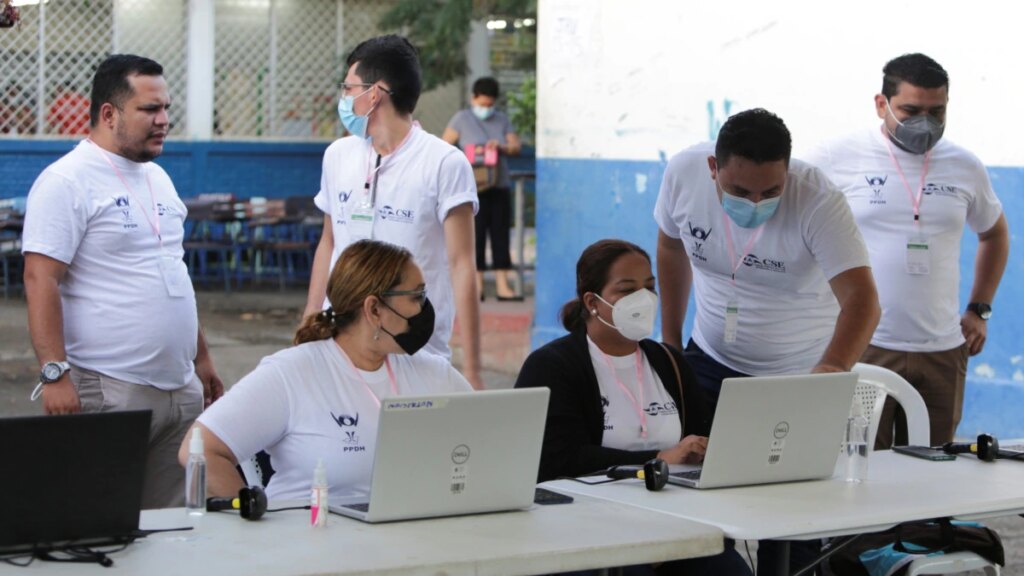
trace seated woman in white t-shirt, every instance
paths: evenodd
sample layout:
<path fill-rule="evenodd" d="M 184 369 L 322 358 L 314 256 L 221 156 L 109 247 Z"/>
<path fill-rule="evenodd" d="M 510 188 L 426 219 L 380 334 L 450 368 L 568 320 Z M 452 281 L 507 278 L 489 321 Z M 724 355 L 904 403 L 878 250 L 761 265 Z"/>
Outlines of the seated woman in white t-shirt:
<path fill-rule="evenodd" d="M 340 256 L 330 276 L 327 289 L 330 308 L 306 319 L 295 335 L 295 346 L 265 357 L 258 366 L 196 420 L 203 436 L 207 465 L 207 483 L 209 496 L 235 496 L 244 483 L 234 466 L 262 449 L 270 455 L 275 472 L 265 489 L 270 499 L 308 498 L 318 458 L 324 460 L 331 496 L 343 496 L 368 492 L 380 404 L 382 397 L 472 390 L 469 384 L 443 357 L 420 351 L 433 333 L 434 316 L 422 275 L 407 249 L 382 242 L 365 239 L 349 246 Z M 183 466 L 188 457 L 189 440 L 186 436 L 178 454 Z"/>

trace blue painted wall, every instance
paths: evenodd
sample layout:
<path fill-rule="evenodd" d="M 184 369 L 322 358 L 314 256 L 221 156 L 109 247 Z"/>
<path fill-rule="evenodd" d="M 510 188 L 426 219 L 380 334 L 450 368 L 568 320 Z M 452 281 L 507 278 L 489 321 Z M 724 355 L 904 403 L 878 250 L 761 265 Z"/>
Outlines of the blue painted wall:
<path fill-rule="evenodd" d="M 204 193 L 230 192 L 241 198 L 256 196 L 279 198 L 303 194 L 314 195 L 319 189 L 322 156 L 329 142 L 302 143 L 280 142 L 227 142 L 221 141 L 183 142 L 171 141 L 166 144 L 163 155 L 156 160 L 170 175 L 181 197 L 189 197 Z M 73 148 L 78 141 L 64 140 L 0 139 L 0 199 L 27 195 L 33 182 L 45 167 Z"/>
<path fill-rule="evenodd" d="M 638 243 L 655 258 L 657 227 L 652 216 L 665 162 L 538 158 L 537 163 L 537 234 L 536 309 L 531 341 L 534 348 L 566 333 L 557 320 L 558 308 L 573 296 L 575 288 L 575 264 L 584 247 L 601 238 L 618 237 Z M 964 416 L 957 435 L 972 436 L 981 431 L 988 431 L 1004 437 L 1024 437 L 1024 381 L 1024 302 L 1019 296 L 1024 290 L 1024 240 L 1019 232 L 1024 223 L 1024 168 L 991 167 L 989 172 L 1010 223 L 1012 239 L 1010 262 L 993 306 L 996 313 L 989 327 L 988 341 L 984 353 L 970 360 Z M 975 235 L 967 233 L 964 238 L 961 256 L 962 298 L 967 299 L 973 275 L 973 260 L 977 243 Z M 683 331 L 688 336 L 692 323 L 690 313 Z"/>

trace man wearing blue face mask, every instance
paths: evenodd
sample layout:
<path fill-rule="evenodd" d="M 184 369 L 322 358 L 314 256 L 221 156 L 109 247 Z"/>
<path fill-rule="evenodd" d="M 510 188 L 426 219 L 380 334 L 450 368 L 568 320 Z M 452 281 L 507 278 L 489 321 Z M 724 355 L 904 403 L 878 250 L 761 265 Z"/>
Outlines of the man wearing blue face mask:
<path fill-rule="evenodd" d="M 732 116 L 722 127 L 716 142 L 697 145 L 678 154 L 668 163 L 654 213 L 660 229 L 657 252 L 663 341 L 682 349 L 682 329 L 691 283 L 694 287 L 696 319 L 686 351 L 701 385 L 716 402 L 722 379 L 733 376 L 846 371 L 859 359 L 877 322 L 879 310 L 866 249 L 843 197 L 819 171 L 799 161 L 790 161 L 791 138 L 782 120 L 764 109 L 753 109 Z"/>
<path fill-rule="evenodd" d="M 412 253 L 430 288 L 435 312 L 434 334 L 424 350 L 450 358 L 449 342 L 456 312 L 459 316 L 464 375 L 475 388 L 481 388 L 479 353 L 479 309 L 474 248 L 474 214 L 477 208 L 477 195 L 470 164 L 459 150 L 422 130 L 412 116 L 421 91 L 421 71 L 416 50 L 404 37 L 389 35 L 369 39 L 359 44 L 347 58 L 347 71 L 338 105 L 339 118 L 350 135 L 333 143 L 325 152 L 321 185 L 314 202 L 325 213 L 322 237 L 315 254 L 305 315 L 318 315 L 325 306 L 326 283 L 335 262 L 346 247 L 362 239 L 381 240 L 404 247 Z"/>
<path fill-rule="evenodd" d="M 486 268 L 485 249 L 488 236 L 491 242 L 492 263 L 495 274 L 496 295 L 498 300 L 521 300 L 509 285 L 508 278 L 512 265 L 510 251 L 511 199 L 506 156 L 517 156 L 520 151 L 519 137 L 514 131 L 507 115 L 495 108 L 499 92 L 499 84 L 493 77 L 482 77 L 473 82 L 471 108 L 461 110 L 452 117 L 441 138 L 447 142 L 461 147 L 474 164 L 474 172 L 482 174 L 477 180 L 480 206 L 475 218 L 476 252 L 478 276 L 478 290 L 484 299 L 483 272 Z"/>
<path fill-rule="evenodd" d="M 867 241 L 883 312 L 882 319 L 861 361 L 882 366 L 899 373 L 922 394 L 929 411 L 932 446 L 951 441 L 961 416 L 968 356 L 982 351 L 992 302 L 1008 258 L 1009 236 L 1006 220 L 982 162 L 967 150 L 942 138 L 945 126 L 949 81 L 947 72 L 936 61 L 922 54 L 905 54 L 890 61 L 884 66 L 882 92 L 874 96 L 875 111 L 883 123 L 819 146 L 806 160 L 822 168 L 842 190 Z M 978 237 L 974 281 L 965 313 L 959 314 L 959 250 L 965 222 Z M 895 404 L 889 400 L 881 418 L 875 447 L 888 448 L 894 443 L 893 420 L 905 421 Z M 896 444 L 906 444 L 905 422 L 895 433 Z"/>
<path fill-rule="evenodd" d="M 694 289 L 696 319 L 685 356 L 699 383 L 715 405 L 723 378 L 850 370 L 866 347 L 880 314 L 866 248 L 843 196 L 818 169 L 797 160 L 790 161 L 791 136 L 781 119 L 764 109 L 752 109 L 734 115 L 722 127 L 716 141 L 692 146 L 673 157 L 667 166 L 654 213 L 658 225 L 657 266 L 663 342 L 682 349 L 682 331 L 691 285 Z M 776 541 L 762 541 L 758 550 L 759 573 L 768 576 L 781 561 L 783 550 Z M 803 567 L 817 556 L 817 543 L 792 543 L 789 568 Z"/>

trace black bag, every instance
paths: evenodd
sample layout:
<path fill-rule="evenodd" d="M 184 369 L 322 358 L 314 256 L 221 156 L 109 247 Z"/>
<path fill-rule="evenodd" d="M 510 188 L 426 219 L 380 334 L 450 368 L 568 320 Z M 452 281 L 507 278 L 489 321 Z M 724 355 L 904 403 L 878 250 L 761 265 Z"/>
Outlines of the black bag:
<path fill-rule="evenodd" d="M 836 575 L 856 575 L 871 576 L 877 572 L 871 571 L 872 566 L 884 574 L 886 567 L 901 566 L 894 574 L 905 574 L 910 562 L 918 557 L 939 552 L 948 553 L 963 551 L 974 552 L 993 563 L 1005 565 L 1004 549 L 998 534 L 985 526 L 976 523 L 952 522 L 948 517 L 939 520 L 904 523 L 883 532 L 862 535 L 829 559 L 829 570 Z M 861 556 L 869 552 L 871 552 L 863 561 Z"/>

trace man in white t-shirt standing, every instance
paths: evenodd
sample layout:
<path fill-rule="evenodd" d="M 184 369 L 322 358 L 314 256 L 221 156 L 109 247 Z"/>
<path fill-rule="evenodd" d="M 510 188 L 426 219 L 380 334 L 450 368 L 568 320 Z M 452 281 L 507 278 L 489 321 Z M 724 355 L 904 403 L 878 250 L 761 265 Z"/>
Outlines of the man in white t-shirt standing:
<path fill-rule="evenodd" d="M 666 169 L 653 216 L 658 223 L 657 266 L 664 342 L 682 349 L 682 331 L 691 285 L 694 289 L 696 318 L 685 355 L 699 382 L 716 405 L 723 378 L 850 370 L 867 345 L 879 318 L 879 305 L 864 243 L 842 196 L 819 170 L 797 160 L 790 161 L 792 137 L 780 118 L 761 108 L 737 113 L 722 126 L 716 142 L 695 145 L 672 157 Z M 771 541 L 760 543 L 758 554 L 759 573 L 769 574 L 784 561 L 783 548 Z M 789 567 L 801 567 L 817 557 L 817 543 L 793 543 Z"/>
<path fill-rule="evenodd" d="M 971 152 L 943 138 L 948 98 L 948 74 L 936 61 L 922 54 L 905 54 L 885 64 L 882 92 L 874 97 L 875 110 L 882 124 L 822 145 L 806 159 L 823 169 L 843 192 L 866 239 L 882 305 L 882 319 L 861 361 L 882 366 L 899 373 L 921 393 L 929 410 L 932 446 L 952 440 L 961 416 L 968 356 L 983 350 L 991 305 L 1009 255 L 1009 235 L 1006 221 L 983 164 Z M 960 244 L 965 222 L 978 237 L 974 280 L 965 314 L 959 314 L 959 264 Z M 892 446 L 895 403 L 888 401 L 879 425 L 876 447 Z M 895 440 L 897 444 L 906 444 L 905 420 L 900 412 Z"/>
<path fill-rule="evenodd" d="M 425 350 L 450 357 L 449 342 L 456 312 L 459 318 L 463 374 L 475 388 L 481 388 L 479 340 L 479 306 L 476 279 L 474 216 L 478 205 L 473 171 L 463 152 L 421 129 L 412 116 L 421 91 L 421 72 L 416 49 L 403 37 L 392 35 L 368 39 L 357 46 L 347 59 L 347 71 L 338 108 L 340 118 L 350 135 L 334 142 L 324 154 L 321 188 L 314 201 L 325 214 L 322 236 L 315 255 L 305 315 L 319 313 L 324 306 L 327 282 L 331 269 L 344 248 L 361 239 L 381 240 L 408 248 L 423 272 L 436 314 L 434 335 Z"/>
<path fill-rule="evenodd" d="M 222 395 L 223 387 L 210 358 L 198 320 L 195 297 L 183 258 L 183 225 L 187 212 L 166 172 L 151 161 L 161 154 L 169 126 L 169 93 L 161 65 L 149 59 L 130 55 L 111 55 L 98 67 L 92 85 L 89 138 L 42 172 L 29 192 L 23 237 L 30 335 L 42 372 L 33 399 L 41 393 L 46 414 L 145 409 L 153 410 L 143 495 L 143 508 L 180 507 L 184 501 L 184 474 L 175 457 L 181 440 L 206 405 Z"/>

